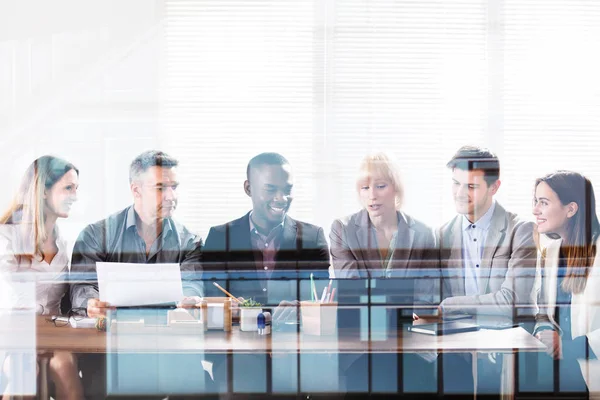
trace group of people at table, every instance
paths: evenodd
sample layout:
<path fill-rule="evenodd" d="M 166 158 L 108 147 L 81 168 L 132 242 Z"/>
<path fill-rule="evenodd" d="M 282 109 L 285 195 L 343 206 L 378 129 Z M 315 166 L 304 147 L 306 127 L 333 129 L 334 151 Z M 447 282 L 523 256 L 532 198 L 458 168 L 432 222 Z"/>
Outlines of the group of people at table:
<path fill-rule="evenodd" d="M 600 233 L 593 186 L 585 176 L 573 171 L 556 171 L 535 180 L 532 211 L 537 223 L 528 222 L 503 208 L 494 198 L 501 186 L 499 159 L 486 148 L 462 146 L 447 164 L 452 174 L 452 189 L 457 215 L 436 231 L 402 211 L 404 188 L 394 161 L 382 153 L 368 155 L 362 161 L 355 187 L 363 209 L 332 224 L 329 247 L 322 228 L 287 216 L 293 197 L 292 165 L 279 153 L 262 153 L 249 160 L 243 188 L 252 203 L 252 210 L 238 219 L 211 228 L 204 242 L 173 218 L 178 199 L 177 160 L 160 150 L 141 153 L 131 164 L 129 174 L 133 205 L 88 226 L 79 234 L 71 256 L 55 222 L 60 218 L 67 218 L 78 193 L 79 170 L 71 163 L 53 156 L 41 156 L 29 166 L 11 206 L 0 217 L 0 275 L 7 282 L 20 272 L 45 273 L 46 278 L 36 283 L 38 314 L 59 315 L 62 297 L 69 296 L 73 313 L 77 311 L 91 317 L 103 317 L 112 306 L 100 300 L 95 274 L 96 262 L 180 263 L 185 298 L 197 299 L 205 294 L 199 274 L 210 271 L 247 271 L 259 277 L 251 283 L 255 299 L 270 302 L 268 281 L 275 272 L 285 270 L 329 270 L 336 279 L 402 277 L 405 270 L 434 269 L 441 271 L 437 285 L 438 313 L 444 315 L 456 312 L 471 314 L 483 313 L 513 317 L 517 305 L 531 305 L 536 323 L 531 333 L 546 345 L 549 359 L 560 360 L 560 369 L 575 391 L 587 391 L 578 360 L 595 358 L 600 347 L 600 313 L 595 304 L 600 300 L 597 243 Z M 55 352 L 48 365 L 58 399 L 83 399 L 87 374 L 84 357 L 66 352 Z M 415 370 L 426 371 L 432 360 L 414 357 Z M 10 383 L 11 369 L 8 355 L 3 364 L 3 375 Z M 63 278 L 69 273 L 89 277 L 71 282 Z M 447 376 L 462 372 L 457 358 Z M 293 305 L 295 299 L 282 299 L 281 307 Z M 14 293 L 12 307 L 19 307 L 19 295 Z M 460 271 L 459 275 L 445 275 L 444 270 Z"/>

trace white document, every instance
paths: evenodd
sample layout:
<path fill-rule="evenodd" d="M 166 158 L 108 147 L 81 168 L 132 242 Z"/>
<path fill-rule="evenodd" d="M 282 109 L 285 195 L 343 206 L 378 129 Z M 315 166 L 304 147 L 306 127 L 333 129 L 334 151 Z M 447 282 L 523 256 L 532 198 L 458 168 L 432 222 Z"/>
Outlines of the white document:
<path fill-rule="evenodd" d="M 137 306 L 163 304 L 181 301 L 183 296 L 180 267 L 178 263 L 152 264 L 118 263 L 96 262 L 100 300 L 108 303 L 112 306 Z"/>

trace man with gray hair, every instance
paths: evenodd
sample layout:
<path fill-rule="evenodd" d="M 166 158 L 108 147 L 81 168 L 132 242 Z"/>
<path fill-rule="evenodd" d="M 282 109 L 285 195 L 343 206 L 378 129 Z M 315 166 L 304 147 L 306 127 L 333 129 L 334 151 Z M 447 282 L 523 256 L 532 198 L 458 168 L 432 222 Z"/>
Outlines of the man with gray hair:
<path fill-rule="evenodd" d="M 88 225 L 80 234 L 74 246 L 72 257 L 71 275 L 73 280 L 71 287 L 71 307 L 86 310 L 88 317 L 104 317 L 111 304 L 99 300 L 96 267 L 96 262 L 161 263 L 182 263 L 192 250 L 201 243 L 201 239 L 172 218 L 177 205 L 177 190 L 179 183 L 177 176 L 178 161 L 162 151 L 146 151 L 135 158 L 131 164 L 129 173 L 130 187 L 133 198 L 133 204 L 101 221 Z M 87 355 L 79 358 L 87 397 L 102 396 L 105 389 L 104 376 L 105 363 L 104 356 Z M 202 296 L 202 287 L 200 281 L 194 281 L 194 268 L 192 264 L 181 264 L 184 296 Z"/>
<path fill-rule="evenodd" d="M 161 263 L 182 263 L 184 259 L 196 246 L 200 238 L 172 219 L 177 203 L 177 190 L 179 183 L 177 177 L 178 161 L 162 151 L 146 151 L 135 158 L 131 164 L 129 174 L 130 186 L 134 204 L 100 221 L 89 225 L 80 233 L 73 250 L 71 273 L 81 274 L 85 280 L 74 283 L 71 288 L 71 300 L 73 308 L 86 308 L 88 317 L 98 317 L 105 316 L 109 305 L 99 300 L 96 272 L 96 262 Z M 184 282 L 184 296 L 201 295 L 201 287 L 190 280 L 184 280 L 193 274 L 193 266 L 187 264 L 182 271 Z"/>

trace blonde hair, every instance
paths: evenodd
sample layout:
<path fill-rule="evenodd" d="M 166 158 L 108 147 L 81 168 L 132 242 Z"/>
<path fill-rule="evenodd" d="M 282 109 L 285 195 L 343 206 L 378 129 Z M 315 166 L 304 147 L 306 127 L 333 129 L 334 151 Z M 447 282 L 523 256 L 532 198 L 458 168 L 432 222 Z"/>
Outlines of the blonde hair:
<path fill-rule="evenodd" d="M 357 193 L 360 193 L 361 183 L 370 178 L 379 177 L 388 180 L 394 188 L 396 193 L 395 205 L 397 210 L 400 210 L 403 204 L 404 198 L 404 187 L 402 183 L 401 176 L 398 168 L 390 156 L 382 152 L 368 154 L 361 162 L 359 168 L 359 177 L 356 182 Z"/>
<path fill-rule="evenodd" d="M 23 177 L 19 188 L 10 206 L 0 217 L 0 224 L 20 225 L 22 242 L 23 245 L 18 256 L 23 256 L 30 259 L 37 257 L 43 258 L 42 245 L 49 238 L 45 228 L 45 190 L 49 189 L 69 171 L 73 169 L 79 174 L 78 169 L 71 163 L 53 156 L 44 156 L 35 160 L 27 169 Z"/>

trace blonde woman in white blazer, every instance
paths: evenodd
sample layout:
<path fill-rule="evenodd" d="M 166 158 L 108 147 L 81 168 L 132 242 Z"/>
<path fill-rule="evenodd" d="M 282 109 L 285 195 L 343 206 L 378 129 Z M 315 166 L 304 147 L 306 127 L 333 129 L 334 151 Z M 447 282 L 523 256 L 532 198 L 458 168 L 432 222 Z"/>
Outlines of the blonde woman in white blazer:
<path fill-rule="evenodd" d="M 587 360 L 596 359 L 600 352 L 600 256 L 597 251 L 600 227 L 596 213 L 595 196 L 591 182 L 579 173 L 567 171 L 558 171 L 536 180 L 533 213 L 536 218 L 538 233 L 544 235 L 539 239 L 538 269 L 540 276 L 537 287 L 540 292 L 538 298 L 539 312 L 536 317 L 534 335 L 547 346 L 547 353 L 558 362 L 558 379 L 560 392 L 587 392 L 584 376 L 587 372 Z"/>
<path fill-rule="evenodd" d="M 33 300 L 13 283 L 23 276 L 28 276 L 35 280 L 35 304 L 37 312 L 44 315 L 58 314 L 61 300 L 68 288 L 64 278 L 68 268 L 68 256 L 65 243 L 59 233 L 56 224 L 57 218 L 68 218 L 71 206 L 77 199 L 78 180 L 79 172 L 73 164 L 53 156 L 44 156 L 37 159 L 28 167 L 12 204 L 0 217 L 0 286 L 2 290 L 0 294 L 0 307 L 8 310 L 32 307 Z M 57 399 L 83 399 L 83 391 L 76 358 L 72 353 L 56 351 L 49 359 L 49 376 L 55 385 Z M 18 369 L 12 361 L 19 354 L 10 354 L 4 360 L 0 359 L 0 365 L 4 378 L 8 380 L 3 399 L 11 398 L 12 388 L 19 380 L 19 374 L 36 368 L 25 360 L 22 368 Z"/>

